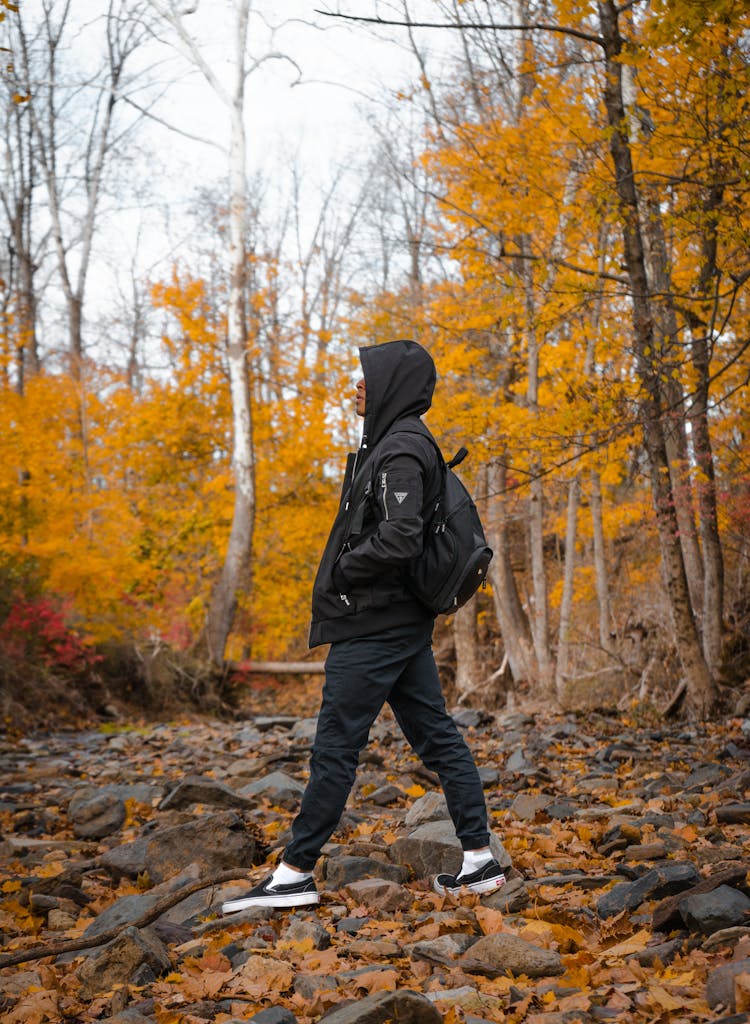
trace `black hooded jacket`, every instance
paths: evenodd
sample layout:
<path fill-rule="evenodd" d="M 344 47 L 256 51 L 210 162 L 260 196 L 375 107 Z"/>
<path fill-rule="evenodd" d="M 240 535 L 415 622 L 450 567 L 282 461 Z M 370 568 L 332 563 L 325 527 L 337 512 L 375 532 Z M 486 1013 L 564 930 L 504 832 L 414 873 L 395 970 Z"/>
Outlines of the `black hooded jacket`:
<path fill-rule="evenodd" d="M 359 349 L 366 391 L 362 444 L 358 452 L 348 456 L 340 506 L 323 554 L 313 589 L 310 646 L 376 633 L 393 625 L 427 620 L 433 616 L 410 592 L 404 582 L 404 569 L 422 552 L 425 512 L 432 509 L 441 485 L 437 451 L 429 431 L 419 418 L 431 405 L 436 376 L 434 363 L 428 352 L 414 341 L 401 340 Z"/>

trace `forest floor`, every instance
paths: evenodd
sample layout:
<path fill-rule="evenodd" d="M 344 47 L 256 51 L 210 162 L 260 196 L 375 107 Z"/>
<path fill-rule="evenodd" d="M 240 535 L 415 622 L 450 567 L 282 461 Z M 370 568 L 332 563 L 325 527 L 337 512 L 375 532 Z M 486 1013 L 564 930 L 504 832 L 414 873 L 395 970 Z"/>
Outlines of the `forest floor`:
<path fill-rule="evenodd" d="M 643 726 L 627 719 L 463 710 L 456 716 L 480 767 L 498 853 L 508 866 L 506 886 L 493 895 L 455 900 L 431 892 L 431 873 L 456 869 L 461 857 L 435 777 L 414 759 L 388 712 L 375 724 L 344 819 L 316 872 L 322 904 L 293 911 L 252 910 L 221 918 L 219 904 L 265 876 L 281 850 L 306 777 L 314 709 L 270 695 L 263 710 L 234 723 L 198 720 L 112 726 L 0 740 L 0 1018 L 9 1024 L 109 1020 L 132 1024 L 215 1024 L 257 1018 L 258 1024 L 306 1024 L 324 1017 L 332 1024 L 507 1021 L 554 1024 L 594 1021 L 749 1021 L 750 997 L 750 721 L 735 718 L 720 725 Z"/>

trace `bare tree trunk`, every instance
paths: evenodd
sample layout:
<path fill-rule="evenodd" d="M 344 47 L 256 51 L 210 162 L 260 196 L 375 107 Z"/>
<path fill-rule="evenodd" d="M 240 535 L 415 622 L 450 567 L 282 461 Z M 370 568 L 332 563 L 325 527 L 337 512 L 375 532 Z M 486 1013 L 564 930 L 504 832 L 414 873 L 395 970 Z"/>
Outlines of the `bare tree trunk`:
<path fill-rule="evenodd" d="M 591 474 L 591 485 L 590 500 L 592 523 L 595 574 L 597 595 L 600 645 L 604 651 L 612 652 L 612 621 L 603 524 L 602 509 L 601 481 L 598 471 L 593 470 Z"/>
<path fill-rule="evenodd" d="M 457 700 L 467 696 L 480 684 L 480 670 L 477 647 L 478 643 L 476 599 L 472 599 L 453 615 L 453 631 L 456 659 L 455 687 Z"/>
<path fill-rule="evenodd" d="M 552 694 L 554 686 L 554 673 L 550 646 L 547 583 L 543 549 L 545 508 L 541 458 L 533 453 L 530 466 L 531 478 L 528 511 L 529 539 L 532 581 L 532 595 L 531 628 L 538 669 L 538 680 L 541 693 Z M 538 341 L 535 323 L 535 307 L 531 277 L 531 262 L 526 260 L 520 270 L 525 289 L 527 356 L 527 403 L 531 412 L 538 412 L 538 388 L 539 360 Z M 528 247 L 528 240 L 522 237 L 520 244 L 524 254 Z"/>
<path fill-rule="evenodd" d="M 580 491 L 579 478 L 577 474 L 568 484 L 568 496 L 563 589 L 559 623 L 559 634 L 555 674 L 555 688 L 558 701 L 564 699 L 569 666 L 570 638 L 574 591 L 576 534 Z"/>
<path fill-rule="evenodd" d="M 691 482 L 691 471 L 687 440 L 684 398 L 680 383 L 667 371 L 663 385 L 665 401 L 664 428 L 680 539 L 693 609 L 700 619 L 703 603 L 703 583 L 704 571 L 696 526 L 695 507 Z M 651 294 L 658 297 L 651 305 L 655 320 L 656 337 L 663 339 L 662 357 L 668 368 L 677 364 L 672 355 L 678 342 L 678 327 L 676 314 L 671 301 L 672 285 L 661 211 L 655 198 L 647 193 L 639 193 L 639 199 L 643 202 L 642 227 L 645 251 L 646 269 Z"/>
<path fill-rule="evenodd" d="M 606 75 L 604 97 L 610 128 L 610 148 L 614 164 L 621 213 L 624 257 L 631 289 L 634 344 L 637 372 L 646 392 L 639 409 L 651 475 L 651 481 L 664 574 L 674 625 L 676 645 L 693 711 L 700 715 L 708 715 L 716 705 L 717 690 L 703 655 L 694 619 L 681 547 L 663 426 L 663 393 L 660 381 L 661 364 L 656 349 L 638 205 L 622 90 L 622 43 L 618 23 L 619 12 L 613 0 L 599 0 L 600 26 L 604 44 Z"/>
<path fill-rule="evenodd" d="M 538 678 L 538 668 L 529 621 L 520 599 L 512 566 L 506 506 L 506 467 L 501 460 L 490 463 L 487 469 L 487 488 L 489 497 L 487 520 L 487 532 L 489 543 L 494 553 L 489 572 L 496 615 L 500 628 L 512 676 L 515 682 L 525 681 L 532 682 Z"/>
<path fill-rule="evenodd" d="M 230 288 L 228 314 L 228 352 L 233 424 L 233 463 L 235 478 L 233 518 L 227 550 L 221 574 L 213 592 L 207 618 L 207 639 L 210 656 L 217 665 L 222 665 L 227 640 L 233 624 L 238 594 L 242 588 L 249 589 L 249 575 L 255 509 L 254 457 L 245 311 L 246 272 L 245 234 L 246 230 L 246 173 L 245 160 L 246 144 L 244 123 L 245 51 L 249 14 L 249 2 L 242 0 L 238 11 L 235 91 L 232 97 L 230 155 Z"/>

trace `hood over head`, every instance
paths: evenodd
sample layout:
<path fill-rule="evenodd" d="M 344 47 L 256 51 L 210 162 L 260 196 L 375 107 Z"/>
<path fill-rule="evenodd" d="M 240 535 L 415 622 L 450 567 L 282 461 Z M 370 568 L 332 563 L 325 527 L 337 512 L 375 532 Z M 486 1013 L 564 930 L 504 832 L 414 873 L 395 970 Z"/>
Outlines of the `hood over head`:
<path fill-rule="evenodd" d="M 359 348 L 359 353 L 366 389 L 365 412 L 362 442 L 362 447 L 369 447 L 377 443 L 396 420 L 410 415 L 419 416 L 430 408 L 436 381 L 436 369 L 432 358 L 425 348 L 414 341 L 402 339 L 379 345 Z"/>

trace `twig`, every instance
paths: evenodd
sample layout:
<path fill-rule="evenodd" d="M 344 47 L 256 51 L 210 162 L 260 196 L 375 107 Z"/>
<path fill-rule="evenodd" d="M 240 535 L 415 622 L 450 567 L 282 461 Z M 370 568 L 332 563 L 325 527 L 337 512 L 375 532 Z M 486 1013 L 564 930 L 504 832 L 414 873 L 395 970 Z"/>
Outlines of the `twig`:
<path fill-rule="evenodd" d="M 0 968 L 58 955 L 97 947 L 105 944 L 115 938 L 128 927 L 142 928 L 148 925 L 174 906 L 195 892 L 247 876 L 250 869 L 246 867 L 224 871 L 208 879 L 191 883 L 174 892 L 168 894 L 153 907 L 134 921 L 126 922 L 90 938 L 81 938 L 0 955 Z"/>
<path fill-rule="evenodd" d="M 679 709 L 687 693 L 687 682 L 682 680 L 676 690 L 663 712 L 664 718 L 669 718 L 675 715 Z"/>

